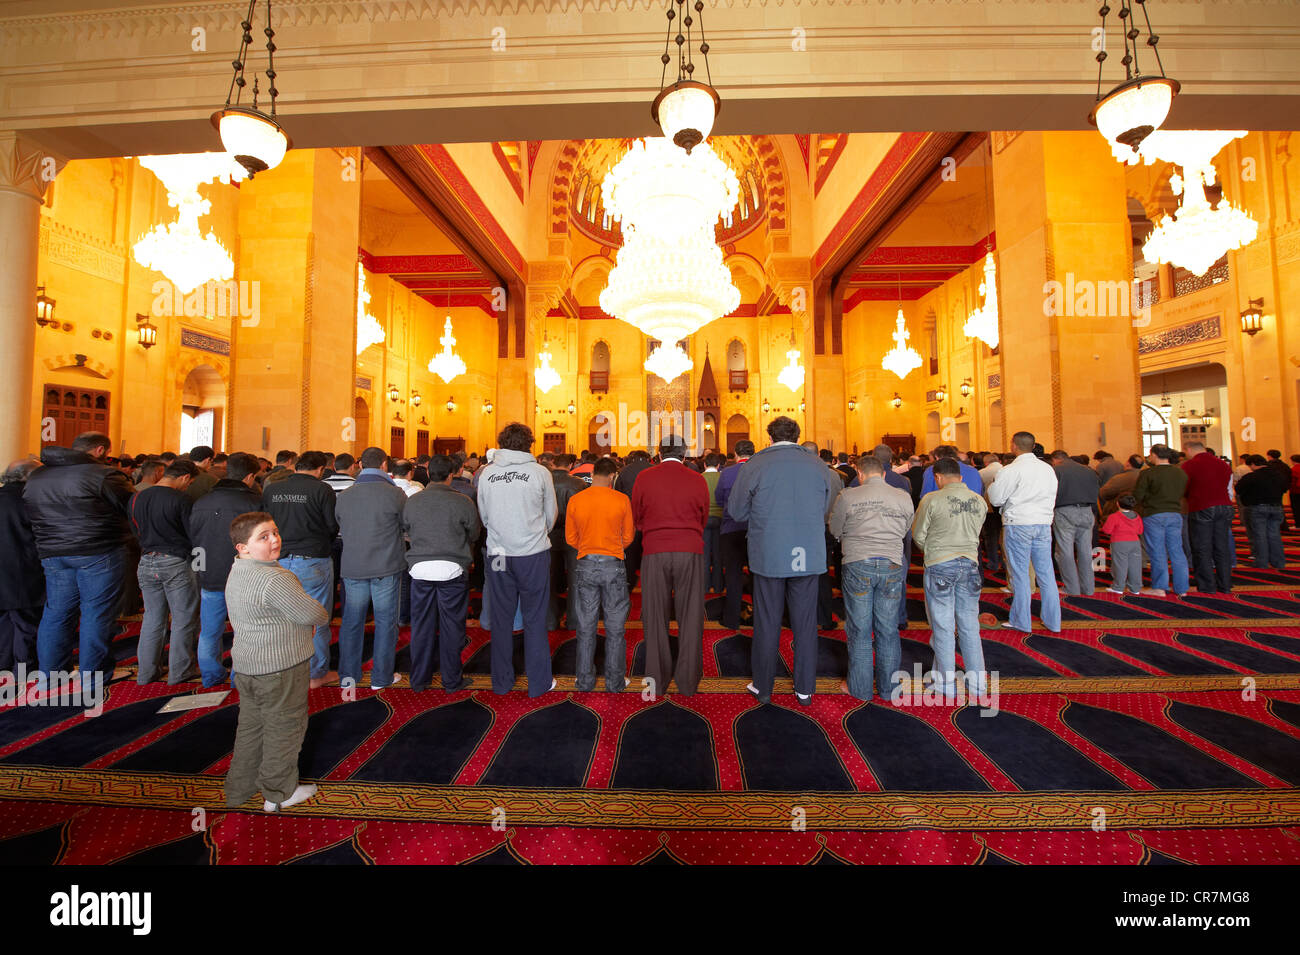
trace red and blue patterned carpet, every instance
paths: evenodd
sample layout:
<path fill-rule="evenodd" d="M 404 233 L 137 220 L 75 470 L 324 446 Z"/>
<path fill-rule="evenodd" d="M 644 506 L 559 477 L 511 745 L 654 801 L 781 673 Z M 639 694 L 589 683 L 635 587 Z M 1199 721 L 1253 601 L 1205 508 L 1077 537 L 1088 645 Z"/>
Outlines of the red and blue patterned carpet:
<path fill-rule="evenodd" d="M 781 646 L 786 673 L 768 707 L 743 690 L 749 676 L 749 631 L 705 630 L 705 679 L 694 697 L 575 692 L 573 632 L 551 633 L 558 691 L 530 700 L 522 688 L 499 698 L 488 689 L 486 633 L 472 628 L 464 656 L 472 687 L 459 692 L 361 689 L 348 701 L 337 686 L 314 690 L 301 773 L 322 785 L 319 797 L 278 815 L 263 814 L 259 802 L 228 812 L 221 786 L 235 732 L 237 693 L 214 708 L 159 714 L 165 700 L 201 691 L 198 685 L 138 687 L 128 678 L 113 684 L 103 714 L 90 720 L 65 707 L 0 708 L 0 862 L 41 864 L 376 863 L 939 863 L 1296 864 L 1300 852 L 1300 573 L 1237 568 L 1233 594 L 1175 600 L 1107 594 L 1067 599 L 1062 634 L 984 630 L 986 665 L 999 675 L 995 706 L 952 706 L 864 704 L 838 691 L 847 663 L 842 629 L 820 634 L 818 691 L 810 707 L 796 706 L 787 673 L 792 661 L 788 630 Z M 903 667 L 931 664 L 917 569 L 913 569 Z M 990 577 L 982 608 L 1004 620 L 1007 597 Z M 135 625 L 117 643 L 119 668 L 132 673 Z M 628 630 L 631 672 L 643 669 L 639 622 Z"/>

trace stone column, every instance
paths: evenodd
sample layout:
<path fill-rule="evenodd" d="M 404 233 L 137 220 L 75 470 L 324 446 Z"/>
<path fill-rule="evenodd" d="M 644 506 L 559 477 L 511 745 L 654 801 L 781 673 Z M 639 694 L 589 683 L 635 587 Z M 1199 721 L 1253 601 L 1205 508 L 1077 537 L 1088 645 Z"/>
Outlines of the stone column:
<path fill-rule="evenodd" d="M 1002 395 L 1008 440 L 1017 431 L 1031 431 L 1049 452 L 1057 447 L 1076 454 L 1104 448 L 1121 457 L 1141 446 L 1139 381 L 1132 282 L 1131 241 L 1123 167 L 1112 159 L 1104 138 L 1092 132 L 1024 133 L 994 138 L 993 171 L 1001 325 Z"/>
<path fill-rule="evenodd" d="M 31 406 L 35 339 L 35 301 L 38 278 L 38 251 L 40 208 L 46 188 L 66 162 L 14 132 L 0 132 L 0 263 L 0 318 L 5 328 L 0 353 L 0 468 L 27 454 L 40 452 L 40 426 Z"/>

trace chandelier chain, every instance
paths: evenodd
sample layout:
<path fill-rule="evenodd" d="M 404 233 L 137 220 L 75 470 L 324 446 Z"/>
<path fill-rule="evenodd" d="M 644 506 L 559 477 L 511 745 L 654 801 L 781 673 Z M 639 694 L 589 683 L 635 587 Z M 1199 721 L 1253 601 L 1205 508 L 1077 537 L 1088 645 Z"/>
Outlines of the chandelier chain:
<path fill-rule="evenodd" d="M 1146 6 L 1146 0 L 1137 0 L 1142 9 L 1147 28 L 1148 37 L 1147 44 L 1151 47 L 1161 74 L 1164 75 L 1163 63 L 1158 50 L 1159 36 L 1154 33 L 1150 22 L 1149 13 Z"/>
<path fill-rule="evenodd" d="M 226 102 L 227 107 L 231 107 L 231 97 L 237 105 L 247 82 L 243 76 L 247 49 L 252 40 L 251 32 L 253 19 L 255 12 L 256 0 L 250 0 L 248 13 L 241 24 L 243 31 L 240 47 L 236 59 L 232 61 L 233 73 L 232 79 Z M 236 88 L 240 91 L 237 95 Z"/>
<path fill-rule="evenodd" d="M 271 99 L 271 117 L 276 116 L 276 107 L 275 102 L 279 92 L 275 84 L 276 72 L 274 68 L 273 55 L 276 49 L 274 41 L 275 32 L 272 27 L 271 20 L 271 0 L 267 0 L 267 25 L 263 32 L 267 38 L 266 48 L 268 52 L 268 68 L 266 72 L 269 83 L 269 92 Z"/>

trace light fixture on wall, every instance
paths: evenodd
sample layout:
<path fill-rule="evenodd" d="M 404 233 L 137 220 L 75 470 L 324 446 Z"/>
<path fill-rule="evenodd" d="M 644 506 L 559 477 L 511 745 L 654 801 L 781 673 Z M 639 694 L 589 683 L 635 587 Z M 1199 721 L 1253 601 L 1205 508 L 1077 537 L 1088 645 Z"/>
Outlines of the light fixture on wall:
<path fill-rule="evenodd" d="M 482 411 L 485 415 L 489 415 L 493 412 L 494 408 L 492 401 L 489 399 L 483 402 Z"/>
<path fill-rule="evenodd" d="M 400 391 L 396 385 L 390 384 L 388 391 L 388 396 L 391 402 L 396 403 L 400 398 Z"/>
<path fill-rule="evenodd" d="M 943 385 L 939 385 L 936 389 L 934 393 L 936 401 L 941 403 L 945 401 L 947 397 L 946 391 Z"/>
<path fill-rule="evenodd" d="M 963 398 L 968 398 L 972 391 L 972 385 L 970 379 L 968 378 L 963 380 L 959 390 Z"/>
<path fill-rule="evenodd" d="M 857 404 L 856 396 L 852 396 L 849 400 L 847 404 L 848 409 L 851 413 L 856 410 Z"/>
<path fill-rule="evenodd" d="M 275 32 L 271 25 L 271 1 L 266 1 L 266 25 L 263 29 L 268 57 L 266 74 L 270 99 L 270 114 L 258 108 L 259 78 L 255 70 L 252 105 L 241 105 L 242 94 L 246 85 L 244 74 L 250 45 L 253 41 L 252 32 L 256 0 L 250 0 L 247 16 L 241 23 L 241 41 L 237 57 L 232 63 L 234 71 L 225 106 L 211 115 L 211 122 L 218 131 L 226 151 L 247 170 L 250 178 L 256 174 L 276 167 L 293 144 L 276 119 L 276 100 L 279 94 L 276 84 L 277 72 L 274 67 L 273 55 L 277 48 L 274 40 Z"/>
<path fill-rule="evenodd" d="M 903 400 L 898 392 L 896 392 L 890 402 L 895 409 L 899 409 L 903 402 Z"/>
<path fill-rule="evenodd" d="M 1216 418 L 1216 409 L 1210 407 L 1205 409 L 1200 418 L 1200 423 L 1207 428 L 1214 425 Z"/>
<path fill-rule="evenodd" d="M 799 409 L 800 413 L 804 413 L 806 410 L 806 402 L 802 399 L 799 405 Z"/>
<path fill-rule="evenodd" d="M 54 318 L 55 300 L 46 295 L 46 288 L 43 284 L 36 289 L 36 323 L 42 327 L 54 324 Z"/>
<path fill-rule="evenodd" d="M 1145 0 L 1136 0 L 1144 15 L 1147 35 L 1146 45 L 1150 47 L 1160 73 L 1142 74 L 1138 60 L 1138 43 L 1141 33 L 1135 21 L 1130 0 L 1119 0 L 1119 17 L 1124 49 L 1125 80 L 1102 96 L 1103 66 L 1108 55 L 1105 49 L 1106 17 L 1112 10 L 1106 0 L 1102 0 L 1100 35 L 1101 48 L 1094 57 L 1098 63 L 1097 102 L 1087 118 L 1108 141 L 1116 158 L 1123 161 L 1127 155 L 1137 150 L 1142 141 L 1162 125 L 1169 111 L 1173 99 L 1180 89 L 1178 81 L 1166 77 L 1158 50 L 1159 37 L 1153 32 Z"/>
<path fill-rule="evenodd" d="M 1249 299 L 1247 309 L 1240 314 L 1241 331 L 1248 336 L 1253 336 L 1262 330 L 1264 317 L 1263 308 L 1264 298 Z"/>
<path fill-rule="evenodd" d="M 573 401 L 571 399 L 567 406 L 566 410 L 569 415 L 574 415 L 576 412 L 576 407 Z"/>
<path fill-rule="evenodd" d="M 136 314 L 138 343 L 146 351 L 155 345 L 157 340 L 157 328 L 150 320 L 147 314 Z"/>
<path fill-rule="evenodd" d="M 457 406 L 452 396 L 449 397 L 445 405 L 447 412 L 453 412 L 456 410 Z"/>
<path fill-rule="evenodd" d="M 414 406 L 418 408 L 421 403 L 422 399 L 418 391 L 413 390 L 410 399 L 410 403 Z"/>
<path fill-rule="evenodd" d="M 771 411 L 771 405 L 769 400 L 764 399 L 762 403 L 762 410 L 765 415 Z"/>
<path fill-rule="evenodd" d="M 357 271 L 357 333 L 356 354 L 360 355 L 368 346 L 380 344 L 385 340 L 385 333 L 383 328 L 375 317 L 367 310 L 372 297 L 366 286 L 366 279 L 363 264 L 358 260 Z"/>

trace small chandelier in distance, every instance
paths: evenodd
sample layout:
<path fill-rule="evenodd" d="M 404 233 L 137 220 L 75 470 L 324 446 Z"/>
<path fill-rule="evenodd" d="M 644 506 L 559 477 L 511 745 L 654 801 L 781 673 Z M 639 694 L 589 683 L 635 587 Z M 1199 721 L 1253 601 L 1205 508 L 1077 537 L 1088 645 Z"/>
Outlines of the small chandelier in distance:
<path fill-rule="evenodd" d="M 792 391 L 796 391 L 803 386 L 805 375 L 805 369 L 799 364 L 800 352 L 795 346 L 795 337 L 792 330 L 789 350 L 785 353 L 789 363 L 783 368 L 778 376 L 778 381 Z"/>
<path fill-rule="evenodd" d="M 896 344 L 883 358 L 882 366 L 885 370 L 894 372 L 901 380 L 922 364 L 921 356 L 907 344 L 909 336 L 901 306 L 897 312 L 896 327 L 892 337 Z"/>
<path fill-rule="evenodd" d="M 657 375 L 666 382 L 670 382 L 693 368 L 693 361 L 678 344 L 669 346 L 661 345 L 652 352 L 644 364 L 645 369 Z"/>
<path fill-rule="evenodd" d="M 561 378 L 557 371 L 551 366 L 552 356 L 545 333 L 542 350 L 538 353 L 539 364 L 534 373 L 535 384 L 544 395 L 561 382 Z"/>
<path fill-rule="evenodd" d="M 1204 187 L 1214 184 L 1215 170 L 1211 165 L 1198 169 L 1184 166 L 1185 178 L 1175 174 L 1169 182 L 1174 193 L 1181 196 L 1180 205 L 1174 213 L 1161 219 L 1143 246 L 1143 255 L 1147 261 L 1178 265 L 1202 277 L 1227 252 L 1253 242 L 1258 234 L 1258 223 L 1243 210 L 1222 199 L 1217 206 L 1211 207 Z"/>
<path fill-rule="evenodd" d="M 357 333 L 356 354 L 360 355 L 368 346 L 380 344 L 385 340 L 385 332 L 376 318 L 369 312 L 367 307 L 372 298 L 367 289 L 363 265 L 358 261 L 357 272 Z"/>
<path fill-rule="evenodd" d="M 211 122 L 218 131 L 226 151 L 247 170 L 251 179 L 256 173 L 277 167 L 292 144 L 276 119 L 276 102 L 279 92 L 275 84 L 277 74 L 274 67 L 273 55 L 276 49 L 271 21 L 271 1 L 266 2 L 266 25 L 263 32 L 267 39 L 268 63 L 266 71 L 271 102 L 269 115 L 258 107 L 258 78 L 255 72 L 252 106 L 241 105 L 240 101 L 246 82 L 244 75 L 248 49 L 253 40 L 252 31 L 256 0 L 250 0 L 247 16 L 241 23 L 242 37 L 238 54 L 232 64 L 234 71 L 225 106 L 211 115 Z"/>
<path fill-rule="evenodd" d="M 999 344 L 999 321 L 996 276 L 996 267 L 991 249 L 987 254 L 983 271 L 984 277 L 979 289 L 980 294 L 984 296 L 984 302 L 982 306 L 971 313 L 964 326 L 965 337 L 981 339 L 990 349 L 996 349 Z"/>
<path fill-rule="evenodd" d="M 465 363 L 454 350 L 456 340 L 452 332 L 452 323 L 451 316 L 447 315 L 444 328 L 444 335 L 439 339 L 444 348 L 431 359 L 428 365 L 428 370 L 442 379 L 444 383 L 449 383 L 467 370 Z"/>

